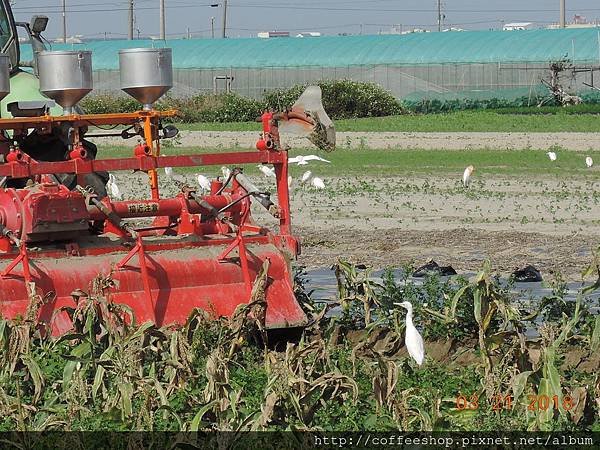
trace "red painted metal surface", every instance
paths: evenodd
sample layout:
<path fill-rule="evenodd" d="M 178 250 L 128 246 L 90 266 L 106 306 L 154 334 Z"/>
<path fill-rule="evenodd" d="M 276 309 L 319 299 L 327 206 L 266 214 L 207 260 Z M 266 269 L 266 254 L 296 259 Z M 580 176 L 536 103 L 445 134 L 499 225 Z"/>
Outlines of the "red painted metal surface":
<path fill-rule="evenodd" d="M 111 302 L 129 304 L 139 322 L 152 321 L 159 325 L 184 323 L 194 308 L 201 308 L 216 316 L 231 316 L 237 305 L 249 302 L 252 285 L 265 259 L 271 261 L 268 274 L 266 324 L 268 328 L 294 327 L 306 324 L 306 317 L 294 297 L 290 262 L 300 251 L 297 239 L 292 235 L 289 203 L 287 154 L 272 137 L 272 114 L 263 117 L 263 134 L 258 151 L 168 156 L 160 156 L 160 142 L 157 136 L 161 117 L 172 115 L 151 111 L 130 114 L 0 119 L 0 129 L 13 130 L 17 134 L 31 127 L 44 132 L 67 123 L 76 130 L 74 139 L 79 139 L 79 128 L 91 125 L 137 125 L 146 141 L 134 147 L 130 158 L 90 160 L 80 142 L 73 141 L 66 161 L 52 162 L 35 161 L 15 146 L 6 156 L 6 164 L 0 164 L 0 176 L 29 179 L 31 185 L 24 189 L 0 189 L 0 314 L 11 319 L 24 315 L 29 302 L 26 283 L 33 282 L 38 293 L 51 299 L 41 307 L 39 320 L 50 324 L 55 335 L 67 332 L 71 325 L 65 313 L 56 313 L 62 306 L 75 306 L 70 294 L 77 289 L 86 290 L 98 275 L 111 276 L 117 286 L 106 293 Z M 276 233 L 256 225 L 250 216 L 252 193 L 245 191 L 236 178 L 237 168 L 231 180 L 213 180 L 209 195 L 197 196 L 192 188 L 185 188 L 175 198 L 161 198 L 158 191 L 157 168 L 220 165 L 273 164 L 276 174 L 279 229 Z M 147 172 L 150 179 L 150 199 L 123 201 L 99 200 L 83 189 L 74 191 L 53 183 L 50 174 L 72 173 L 83 179 L 82 175 L 94 172 L 136 170 Z M 121 220 L 143 217 L 154 218 L 153 224 L 135 229 Z M 99 236 L 89 233 L 88 226 L 92 223 L 102 231 Z"/>
<path fill-rule="evenodd" d="M 175 250 L 146 253 L 152 298 L 148 301 L 139 267 L 139 259 L 137 255 L 121 270 L 112 270 L 125 253 L 121 252 L 95 256 L 60 258 L 37 258 L 31 254 L 31 277 L 39 292 L 55 292 L 57 296 L 42 306 L 38 320 L 51 324 L 54 334 L 61 334 L 69 330 L 70 324 L 65 313 L 59 313 L 52 322 L 54 311 L 64 306 L 75 306 L 70 294 L 76 289 L 86 290 L 92 280 L 100 274 L 111 275 L 119 286 L 108 294 L 112 302 L 127 304 L 132 308 L 139 323 L 151 321 L 159 325 L 185 322 L 193 308 L 201 308 L 216 316 L 230 316 L 238 305 L 249 301 L 245 287 L 243 274 L 235 257 L 223 262 L 217 260 L 218 253 L 226 246 L 211 246 L 203 248 L 191 247 Z M 294 298 L 289 265 L 280 250 L 272 244 L 249 244 L 248 248 L 250 275 L 253 280 L 265 257 L 270 259 L 269 279 L 270 283 L 266 291 L 267 306 L 266 327 L 273 328 L 305 325 L 306 317 Z M 14 274 L 0 279 L 0 291 L 4 297 L 0 304 L 0 314 L 10 319 L 24 315 L 29 301 L 22 273 L 20 269 Z M 0 268 L 4 269 L 8 264 L 0 262 Z"/>

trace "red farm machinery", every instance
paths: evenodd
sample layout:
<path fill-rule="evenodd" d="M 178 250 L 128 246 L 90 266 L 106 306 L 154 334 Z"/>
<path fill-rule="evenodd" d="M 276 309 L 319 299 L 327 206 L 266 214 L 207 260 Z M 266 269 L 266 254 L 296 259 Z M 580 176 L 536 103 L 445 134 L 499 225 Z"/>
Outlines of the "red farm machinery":
<path fill-rule="evenodd" d="M 161 156 L 161 141 L 177 134 L 176 128 L 166 124 L 177 112 L 155 110 L 152 106 L 173 84 L 170 49 L 128 49 L 120 52 L 121 88 L 145 106 L 139 112 L 88 115 L 76 105 L 92 88 L 91 53 L 83 51 L 39 52 L 36 56 L 41 92 L 64 108 L 63 114 L 50 113 L 51 102 L 15 102 L 10 105 L 12 117 L 0 119 L 0 315 L 12 319 L 25 316 L 33 292 L 45 298 L 37 319 L 51 326 L 52 334 L 63 334 L 72 327 L 63 307 L 75 306 L 74 290 L 86 290 L 100 274 L 115 281 L 104 292 L 109 301 L 130 306 L 138 322 L 150 321 L 160 325 L 184 323 L 194 308 L 201 308 L 215 317 L 232 315 L 237 306 L 249 302 L 253 284 L 265 261 L 269 260 L 266 292 L 266 327 L 272 329 L 304 326 L 307 318 L 294 295 L 291 263 L 299 253 L 299 241 L 292 233 L 288 180 L 288 153 L 279 140 L 279 130 L 285 126 L 303 133 L 324 150 L 333 150 L 335 143 L 334 127 L 322 108 L 320 88 L 310 87 L 289 111 L 264 113 L 261 119 L 263 129 L 255 150 Z M 164 168 L 231 166 L 231 176 L 212 179 L 209 193 L 184 184 L 177 195 L 168 199 L 159 193 L 158 170 Z M 148 198 L 120 201 L 105 194 L 109 172 L 134 171 L 148 173 Z M 110 159 L 96 158 L 96 147 L 87 140 L 91 129 L 113 127 L 122 138 L 137 137 L 129 157 Z M 258 189 L 242 171 L 245 164 L 270 164 L 274 169 L 277 197 Z M 280 222 L 276 232 L 254 222 L 250 206 L 256 201 Z M 0 57 L 0 84 L 9 77 L 9 63 Z"/>

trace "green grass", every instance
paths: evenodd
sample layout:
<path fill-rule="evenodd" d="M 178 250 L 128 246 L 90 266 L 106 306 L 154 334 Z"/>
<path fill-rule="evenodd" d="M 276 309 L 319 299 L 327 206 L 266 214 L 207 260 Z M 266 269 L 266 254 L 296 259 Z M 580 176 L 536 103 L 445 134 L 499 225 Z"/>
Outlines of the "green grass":
<path fill-rule="evenodd" d="M 448 113 L 421 115 L 408 115 L 373 118 L 349 119 L 335 121 L 337 131 L 367 132 L 371 131 L 384 132 L 517 132 L 600 132 L 600 114 L 573 114 L 566 109 L 554 108 L 548 108 L 543 110 L 546 114 L 540 114 L 534 109 L 528 113 L 529 109 L 516 110 L 476 111 L 464 111 Z M 182 124 L 177 125 L 183 130 L 238 131 L 260 131 L 260 124 L 253 122 L 242 122 L 240 123 L 204 123 Z"/>
<path fill-rule="evenodd" d="M 544 150 L 467 150 L 463 151 L 449 150 L 401 150 L 339 149 L 334 152 L 320 154 L 333 163 L 315 163 L 305 166 L 291 165 L 291 174 L 295 176 L 309 169 L 318 172 L 319 176 L 343 176 L 348 175 L 377 177 L 382 176 L 397 176 L 417 173 L 430 174 L 444 174 L 455 173 L 461 175 L 467 165 L 474 165 L 477 174 L 504 174 L 508 175 L 529 174 L 533 176 L 540 175 L 556 175 L 566 179 L 570 176 L 587 177 L 598 177 L 598 168 L 587 169 L 584 161 L 586 156 L 592 156 L 600 168 L 600 149 L 586 153 L 555 149 L 559 159 L 554 162 L 550 161 Z M 131 156 L 131 149 L 120 147 L 100 147 L 99 157 L 108 158 Z M 219 149 L 176 148 L 167 150 L 169 155 L 212 152 L 221 153 L 229 150 Z M 314 150 L 296 149 L 289 155 L 314 153 Z M 259 173 L 254 167 L 250 166 L 250 174 Z M 189 167 L 188 171 L 199 171 Z M 240 151 L 240 149 L 232 149 L 231 151 Z"/>

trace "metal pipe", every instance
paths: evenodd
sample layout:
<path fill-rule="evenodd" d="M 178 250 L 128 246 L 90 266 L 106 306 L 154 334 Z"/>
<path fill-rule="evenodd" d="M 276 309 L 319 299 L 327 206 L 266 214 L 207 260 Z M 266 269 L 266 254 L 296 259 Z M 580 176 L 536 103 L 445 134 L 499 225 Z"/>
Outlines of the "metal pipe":
<path fill-rule="evenodd" d="M 565 0 L 560 0 L 560 28 L 565 28 L 566 26 L 566 17 L 565 19 L 566 13 L 566 9 Z"/>
<path fill-rule="evenodd" d="M 279 209 L 277 207 L 272 201 L 269 194 L 262 192 L 242 173 L 235 174 L 235 179 L 239 184 L 248 194 L 252 194 L 255 199 L 268 211 L 274 216 L 277 217 L 279 213 Z M 287 177 L 286 182 L 287 184 Z"/>
<path fill-rule="evenodd" d="M 183 206 L 180 198 L 173 198 L 154 200 L 139 200 L 111 202 L 109 208 L 115 215 L 122 219 L 127 218 L 158 217 L 162 216 L 171 217 L 175 217 L 180 216 L 186 205 L 189 212 L 193 214 L 212 215 L 215 209 L 218 210 L 226 206 L 240 198 L 240 195 L 216 195 L 201 197 L 202 202 L 198 202 L 193 201 Z M 95 205 L 88 205 L 88 211 L 91 220 L 104 220 L 108 215 Z M 227 210 L 227 212 L 239 212 L 241 209 L 241 204 L 236 204 Z"/>

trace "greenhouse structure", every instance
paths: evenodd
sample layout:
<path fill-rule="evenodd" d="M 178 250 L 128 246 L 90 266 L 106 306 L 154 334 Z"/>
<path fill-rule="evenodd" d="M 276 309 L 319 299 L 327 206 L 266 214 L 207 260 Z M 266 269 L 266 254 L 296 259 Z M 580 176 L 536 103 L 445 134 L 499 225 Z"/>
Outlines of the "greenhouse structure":
<path fill-rule="evenodd" d="M 118 92 L 119 78 L 117 53 L 122 48 L 167 46 L 172 48 L 175 83 L 171 96 L 183 96 L 227 90 L 258 99 L 265 91 L 328 79 L 348 79 L 378 83 L 400 99 L 497 98 L 509 99 L 530 95 L 540 89 L 541 80 L 550 78 L 550 63 L 563 60 L 569 69 L 561 74 L 561 83 L 569 91 L 577 94 L 590 89 L 587 85 L 600 86 L 600 28 L 582 29 L 548 29 L 513 31 L 479 31 L 416 33 L 401 35 L 364 35 L 299 38 L 189 39 L 162 41 L 135 40 L 131 41 L 94 41 L 81 44 L 54 44 L 53 49 L 85 49 L 93 51 L 94 85 L 96 92 Z M 22 59 L 31 58 L 31 52 L 23 49 Z"/>

